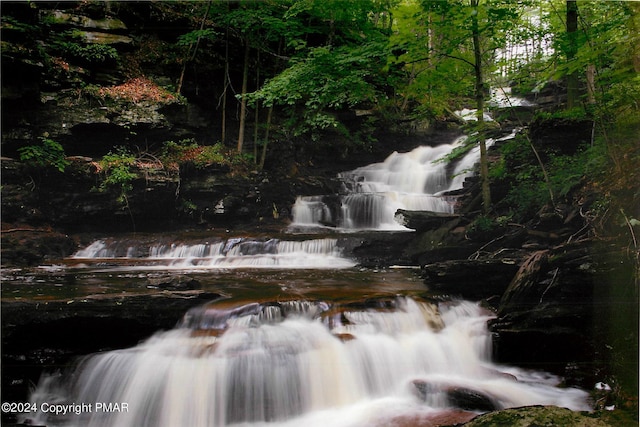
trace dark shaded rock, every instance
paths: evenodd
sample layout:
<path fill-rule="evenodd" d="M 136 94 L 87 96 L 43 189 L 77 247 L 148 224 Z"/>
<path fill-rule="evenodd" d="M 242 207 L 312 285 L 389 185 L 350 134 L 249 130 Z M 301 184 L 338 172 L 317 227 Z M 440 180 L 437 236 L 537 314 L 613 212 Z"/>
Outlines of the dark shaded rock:
<path fill-rule="evenodd" d="M 7 228 L 3 226 L 0 239 L 1 253 L 1 263 L 4 267 L 16 265 L 24 266 L 29 265 L 31 266 L 40 264 L 49 259 L 60 259 L 70 255 L 77 249 L 77 245 L 75 241 L 67 235 L 48 229 L 40 229 L 29 226 L 23 228 L 19 225 L 12 228 Z"/>
<path fill-rule="evenodd" d="M 77 300 L 31 301 L 2 301 L 3 318 L 11 320 L 2 323 L 3 339 L 27 346 L 39 343 L 73 342 L 81 346 L 90 342 L 90 336 L 78 339 L 81 335 L 70 334 L 68 327 L 59 328 L 60 323 L 68 323 L 79 328 L 87 328 L 87 325 L 77 319 L 93 319 L 97 322 L 107 325 L 109 321 L 117 321 L 137 323 L 141 327 L 153 331 L 172 328 L 189 308 L 219 298 L 219 294 L 196 290 L 186 291 L 154 292 L 145 294 L 116 295 L 90 295 Z M 118 341 L 119 331 L 114 330 L 109 337 L 94 337 L 96 342 L 103 343 L 108 339 Z M 35 331 L 43 340 L 33 340 L 32 336 Z M 32 329 L 31 335 L 22 332 Z"/>
<path fill-rule="evenodd" d="M 54 25 L 71 26 L 79 28 L 93 29 L 103 31 L 126 31 L 127 29 L 126 25 L 120 19 L 109 16 L 103 16 L 100 18 L 93 19 L 87 16 L 58 10 L 51 10 L 49 11 L 43 11 L 42 15 L 43 19 L 46 19 L 49 23 Z"/>
<path fill-rule="evenodd" d="M 350 238 L 345 247 L 345 252 L 350 253 L 356 259 L 360 265 L 367 267 L 375 267 L 386 266 L 394 264 L 405 265 L 415 265 L 416 261 L 407 255 L 405 251 L 406 247 L 413 237 L 410 233 L 405 232 L 389 233 L 380 233 L 373 232 L 359 234 L 360 240 L 355 242 Z"/>
<path fill-rule="evenodd" d="M 436 262 L 454 259 L 465 259 L 475 252 L 481 244 L 466 238 L 467 228 L 463 222 L 463 217 L 455 218 L 445 221 L 446 215 L 438 220 L 438 215 L 433 216 L 433 225 L 441 219 L 443 222 L 441 226 L 415 233 L 403 250 L 403 254 L 414 263 L 421 265 L 430 264 Z"/>
<path fill-rule="evenodd" d="M 430 288 L 451 295 L 456 295 L 466 299 L 477 300 L 488 298 L 494 295 L 502 295 L 517 272 L 519 260 L 515 259 L 505 258 L 506 259 L 456 260 L 445 261 L 425 265 L 422 270 L 422 276 L 425 280 L 425 284 Z"/>
<path fill-rule="evenodd" d="M 519 125 L 523 123 L 529 123 L 534 117 L 537 106 L 516 105 L 511 107 L 501 108 L 496 108 L 492 109 L 492 114 L 496 121 L 498 121 L 503 126 L 509 124 Z"/>
<path fill-rule="evenodd" d="M 176 192 L 179 181 L 177 177 L 163 176 L 153 176 L 140 171 L 140 177 L 132 182 L 133 189 L 127 194 L 126 203 L 118 199 L 120 195 L 117 189 L 100 192 L 97 188 L 103 178 L 93 169 L 92 162 L 79 158 L 74 158 L 64 174 L 52 169 L 34 169 L 23 163 L 7 159 L 3 160 L 1 165 L 3 175 L 2 198 L 3 220 L 8 223 L 27 223 L 39 226 L 49 225 L 73 232 L 78 232 L 95 228 L 106 230 L 140 230 L 151 229 L 158 224 L 170 225 L 176 218 Z"/>
<path fill-rule="evenodd" d="M 537 147 L 541 148 L 541 154 L 554 152 L 558 154 L 567 155 L 575 154 L 578 150 L 591 142 L 592 134 L 593 122 L 589 120 L 550 119 L 540 118 L 530 123 L 529 128 L 529 134 L 533 144 Z"/>
<path fill-rule="evenodd" d="M 166 277 L 161 277 L 149 278 L 147 288 L 156 288 L 164 290 L 193 290 L 198 289 L 202 286 L 199 281 L 186 275 L 173 275 Z"/>
<path fill-rule="evenodd" d="M 479 411 L 490 411 L 499 409 L 499 405 L 490 397 L 483 393 L 475 390 L 462 387 L 456 387 L 447 391 L 447 395 L 451 404 L 461 409 Z"/>
<path fill-rule="evenodd" d="M 565 377 L 568 383 L 591 388 L 599 376 L 607 374 L 606 359 L 619 358 L 635 361 L 626 363 L 618 374 L 627 378 L 635 378 L 631 385 L 637 387 L 637 335 L 638 301 L 634 289 L 633 268 L 634 262 L 624 250 L 615 246 L 601 246 L 592 241 L 583 241 L 533 253 L 522 265 L 500 301 L 497 319 L 490 325 L 496 339 L 494 348 L 497 361 L 538 369 L 542 368 Z"/>
<path fill-rule="evenodd" d="M 121 295 L 95 295 L 73 300 L 3 300 L 1 305 L 2 315 L 2 382 L 3 398 L 22 402 L 27 396 L 30 384 L 37 383 L 42 367 L 57 366 L 61 368 L 79 355 L 100 351 L 131 347 L 159 330 L 166 330 L 174 327 L 189 308 L 220 298 L 218 294 L 204 291 L 187 291 L 177 292 L 164 291 L 147 294 Z"/>
<path fill-rule="evenodd" d="M 398 209 L 395 214 L 395 219 L 399 224 L 411 229 L 418 231 L 426 231 L 441 227 L 448 223 L 450 228 L 458 224 L 461 215 L 438 212 L 424 211 L 410 211 L 402 209 Z"/>
<path fill-rule="evenodd" d="M 563 107 L 566 102 L 567 95 L 567 90 L 565 82 L 561 80 L 547 81 L 542 85 L 532 89 L 527 86 L 523 87 L 519 82 L 511 82 L 512 94 L 525 98 L 528 101 L 533 102 L 539 110 L 548 111 L 555 111 Z"/>
<path fill-rule="evenodd" d="M 3 180 L 2 191 L 3 221 L 7 223 L 21 222 L 39 226 L 52 226 L 74 234 L 98 229 L 105 231 L 151 231 L 198 226 L 229 228 L 242 224 L 265 224 L 269 222 L 283 227 L 296 196 L 287 180 L 269 180 L 257 173 L 246 176 L 231 175 L 227 169 L 214 167 L 200 168 L 185 166 L 178 171 L 168 170 L 157 164 L 139 162 L 131 169 L 138 175 L 123 201 L 118 188 L 100 189 L 104 177 L 90 157 L 74 156 L 68 158 L 71 162 L 63 174 L 54 169 L 32 168 L 24 163 L 6 158 L 1 163 Z"/>

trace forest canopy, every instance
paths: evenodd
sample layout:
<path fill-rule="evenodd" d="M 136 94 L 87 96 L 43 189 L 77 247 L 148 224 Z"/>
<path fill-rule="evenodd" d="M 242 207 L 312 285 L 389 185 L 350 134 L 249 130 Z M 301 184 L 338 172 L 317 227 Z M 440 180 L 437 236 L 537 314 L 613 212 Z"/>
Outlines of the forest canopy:
<path fill-rule="evenodd" d="M 591 145 L 600 160 L 620 176 L 620 186 L 630 186 L 637 178 L 637 137 L 640 126 L 640 3 L 621 1 L 551 0 L 543 2 L 528 0 L 321 0 L 111 2 L 89 1 L 63 3 L 64 13 L 53 2 L 4 3 L 2 17 L 2 54 L 5 64 L 18 59 L 43 66 L 40 86 L 55 90 L 72 89 L 103 104 L 111 102 L 157 102 L 168 105 L 185 101 L 200 105 L 218 124 L 203 144 L 231 146 L 237 155 L 250 157 L 257 168 L 263 169 L 271 144 L 303 137 L 311 145 L 333 140 L 342 155 L 375 144 L 374 131 L 461 121 L 456 111 L 466 107 L 478 109 L 476 131 L 483 131 L 483 113 L 494 89 L 509 86 L 514 94 L 539 99 L 551 88 L 555 101 L 538 119 L 585 120 L 593 125 Z M 98 42 L 77 28 L 90 23 L 115 31 L 113 38 Z M 69 76 L 63 84 L 50 82 L 62 74 Z M 45 150 L 39 146 L 22 152 L 34 154 Z M 483 180 L 489 181 L 489 170 L 482 170 Z"/>

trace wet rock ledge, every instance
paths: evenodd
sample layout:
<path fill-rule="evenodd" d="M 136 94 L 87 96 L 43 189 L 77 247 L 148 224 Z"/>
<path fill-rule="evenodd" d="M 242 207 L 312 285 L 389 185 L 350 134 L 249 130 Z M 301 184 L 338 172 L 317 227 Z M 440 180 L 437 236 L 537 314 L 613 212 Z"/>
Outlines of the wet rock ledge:
<path fill-rule="evenodd" d="M 2 335 L 3 401 L 19 401 L 27 395 L 30 385 L 37 383 L 38 377 L 34 378 L 34 365 L 59 366 L 62 370 L 76 355 L 130 347 L 159 331 L 173 328 L 188 309 L 219 298 L 219 294 L 201 290 L 177 288 L 172 284 L 167 287 L 160 284 L 151 293 L 92 295 L 74 299 L 46 300 L 2 300 L 1 307 L 3 315 Z"/>

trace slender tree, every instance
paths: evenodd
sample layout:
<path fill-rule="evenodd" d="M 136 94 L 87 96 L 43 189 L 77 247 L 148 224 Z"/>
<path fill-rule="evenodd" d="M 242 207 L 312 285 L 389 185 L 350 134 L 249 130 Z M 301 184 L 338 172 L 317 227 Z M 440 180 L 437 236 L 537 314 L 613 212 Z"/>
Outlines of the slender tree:
<path fill-rule="evenodd" d="M 566 0 L 566 29 L 568 38 L 567 55 L 567 61 L 570 63 L 575 60 L 576 55 L 578 51 L 577 33 L 578 31 L 578 6 L 576 0 Z M 579 106 L 579 82 L 577 70 L 572 66 L 570 64 L 571 70 L 567 75 L 567 108 L 570 109 Z"/>
<path fill-rule="evenodd" d="M 488 163 L 486 141 L 483 134 L 484 112 L 485 84 L 483 74 L 483 68 L 482 49 L 480 37 L 481 37 L 478 20 L 479 9 L 478 11 L 479 0 L 471 0 L 470 4 L 473 9 L 471 12 L 471 29 L 473 45 L 474 57 L 475 93 L 478 126 L 480 134 L 479 142 L 480 154 L 480 171 L 483 207 L 483 212 L 488 213 L 491 207 L 491 199 L 488 170 Z"/>
<path fill-rule="evenodd" d="M 249 66 L 249 59 L 250 47 L 247 39 L 245 46 L 244 57 L 243 73 L 241 94 L 240 103 L 241 101 L 240 110 L 240 117 L 239 132 L 237 148 L 237 152 L 241 153 L 243 149 L 244 137 L 245 132 L 246 120 L 247 98 L 246 98 L 248 82 Z"/>

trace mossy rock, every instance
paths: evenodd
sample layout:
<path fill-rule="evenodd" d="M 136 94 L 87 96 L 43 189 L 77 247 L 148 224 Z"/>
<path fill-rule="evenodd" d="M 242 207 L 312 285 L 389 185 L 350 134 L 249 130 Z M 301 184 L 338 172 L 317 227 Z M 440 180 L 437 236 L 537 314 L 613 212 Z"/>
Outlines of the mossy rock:
<path fill-rule="evenodd" d="M 525 407 L 508 409 L 489 413 L 479 416 L 463 426 L 468 427 L 545 427 L 568 426 L 593 427 L 607 427 L 612 425 L 600 419 L 596 415 L 583 412 L 577 412 L 564 408 L 552 406 L 531 406 Z"/>

